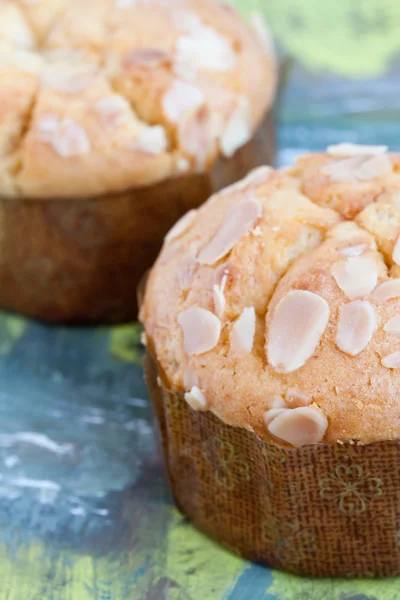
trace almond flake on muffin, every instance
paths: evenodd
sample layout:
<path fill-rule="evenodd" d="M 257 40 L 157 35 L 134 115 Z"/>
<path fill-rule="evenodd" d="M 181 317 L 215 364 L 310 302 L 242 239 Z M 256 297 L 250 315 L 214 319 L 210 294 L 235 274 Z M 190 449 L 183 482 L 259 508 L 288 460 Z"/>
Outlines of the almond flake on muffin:
<path fill-rule="evenodd" d="M 146 292 L 147 317 L 144 325 L 154 344 L 155 356 L 170 383 L 172 391 L 182 394 L 182 376 L 189 366 L 198 379 L 183 387 L 186 394 L 197 386 L 207 399 L 207 410 L 224 425 L 253 431 L 262 440 L 296 448 L 309 444 L 358 441 L 363 444 L 400 437 L 398 394 L 400 383 L 400 267 L 398 257 L 400 222 L 400 156 L 379 149 L 344 147 L 337 151 L 304 156 L 292 167 L 281 170 L 257 170 L 233 186 L 213 195 L 196 213 L 196 219 L 170 250 L 165 246 L 153 269 Z M 372 178 L 360 176 L 336 183 L 321 174 L 322 166 L 344 160 L 357 169 L 366 167 Z M 191 270 L 184 290 L 175 284 L 177 274 L 187 263 L 190 248 L 196 247 L 191 256 Z M 166 324 L 169 333 L 159 334 L 158 321 Z M 160 297 L 165 290 L 167 300 L 161 304 Z"/>

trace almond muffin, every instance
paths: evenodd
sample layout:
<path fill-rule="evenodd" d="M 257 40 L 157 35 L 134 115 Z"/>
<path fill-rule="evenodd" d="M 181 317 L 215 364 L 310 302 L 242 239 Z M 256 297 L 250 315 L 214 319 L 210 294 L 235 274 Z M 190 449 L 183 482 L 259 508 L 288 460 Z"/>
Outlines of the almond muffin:
<path fill-rule="evenodd" d="M 84 7 L 76 0 L 0 0 L 0 207 L 2 223 L 0 274 L 0 306 L 47 320 L 81 321 L 118 320 L 135 317 L 134 290 L 143 271 L 153 262 L 165 233 L 184 212 L 202 203 L 210 194 L 262 160 L 271 158 L 271 136 L 265 120 L 273 99 L 276 82 L 275 60 L 265 31 L 257 20 L 257 35 L 231 7 L 209 0 L 89 0 Z"/>
<path fill-rule="evenodd" d="M 189 212 L 168 234 L 161 253 L 150 274 L 141 311 L 148 348 L 147 377 L 159 417 L 172 487 L 178 506 L 201 528 L 248 558 L 300 573 L 322 576 L 389 575 L 400 574 L 399 530 L 400 450 L 400 155 L 388 154 L 385 146 L 359 146 L 345 143 L 299 159 L 294 167 L 276 171 L 266 167 L 253 170 L 245 179 L 215 195 L 199 210 Z"/>

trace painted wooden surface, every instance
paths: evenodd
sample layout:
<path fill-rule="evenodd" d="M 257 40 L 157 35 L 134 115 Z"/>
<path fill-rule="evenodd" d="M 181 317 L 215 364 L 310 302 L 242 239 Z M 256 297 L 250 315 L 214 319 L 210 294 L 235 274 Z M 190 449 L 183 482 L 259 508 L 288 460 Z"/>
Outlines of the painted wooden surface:
<path fill-rule="evenodd" d="M 400 600 L 400 579 L 376 580 L 320 580 L 304 579 L 252 565 L 223 550 L 194 529 L 172 505 L 156 443 L 151 412 L 142 378 L 140 333 L 137 325 L 93 329 L 51 328 L 3 314 L 0 321 L 0 600 Z M 344 0 L 325 3 L 326 12 L 322 15 L 315 0 L 268 2 L 258 0 L 258 7 L 266 11 L 285 51 L 297 54 L 303 66 L 289 61 L 278 109 L 279 164 L 287 164 L 306 149 L 319 149 L 344 139 L 363 143 L 388 143 L 392 149 L 400 150 L 400 77 L 395 68 L 388 69 L 400 47 L 398 32 L 400 5 L 394 0 L 359 2 Z M 347 75 L 368 74 L 368 79 L 343 79 Z M 245 13 L 251 4 L 242 1 Z"/>
<path fill-rule="evenodd" d="M 347 580 L 339 581 L 303 579 L 249 564 L 224 550 L 195 530 L 172 505 L 153 433 L 151 412 L 148 405 L 139 364 L 141 352 L 138 326 L 94 330 L 51 328 L 3 316 L 0 320 L 0 415 L 0 600 L 323 600 L 366 599 L 393 600 L 400 597 L 400 580 L 368 581 Z"/>

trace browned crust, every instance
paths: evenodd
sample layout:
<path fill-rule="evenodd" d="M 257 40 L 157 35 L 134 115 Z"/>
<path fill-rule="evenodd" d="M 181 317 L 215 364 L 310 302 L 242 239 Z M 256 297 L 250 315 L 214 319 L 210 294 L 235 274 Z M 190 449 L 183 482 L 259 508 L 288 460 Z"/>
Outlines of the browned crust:
<path fill-rule="evenodd" d="M 277 62 L 272 48 L 266 43 L 267 33 L 262 34 L 245 21 L 237 11 L 214 0 L 174 0 L 170 2 L 117 2 L 113 0 L 87 0 L 83 16 L 79 0 L 41 0 L 40 6 L 27 0 L 4 0 L 0 5 L 0 106 L 0 193 L 7 197 L 41 198 L 89 196 L 120 192 L 131 188 L 154 184 L 164 179 L 210 169 L 221 155 L 228 156 L 244 137 L 232 139 L 232 122 L 241 121 L 248 139 L 272 104 L 277 83 Z M 210 48 L 208 61 L 198 63 L 204 45 Z M 183 95 L 189 103 L 179 115 L 179 105 Z M 194 52 L 180 48 L 185 42 L 194 47 Z M 176 90 L 178 85 L 185 86 L 183 94 Z M 222 60 L 217 57 L 222 46 Z"/>
<path fill-rule="evenodd" d="M 137 314 L 136 289 L 143 272 L 151 266 L 159 251 L 164 235 L 181 215 L 203 203 L 213 192 L 245 175 L 250 168 L 273 161 L 274 150 L 273 121 L 270 113 L 249 143 L 238 151 L 232 159 L 221 159 L 209 174 L 188 175 L 122 193 L 84 199 L 36 199 L 0 198 L 1 233 L 0 238 L 0 308 L 16 311 L 27 316 L 47 321 L 75 323 L 90 322 L 115 322 L 135 319 Z"/>
<path fill-rule="evenodd" d="M 228 424 L 248 429 L 266 441 L 285 438 L 285 434 L 274 437 L 274 428 L 265 422 L 275 413 L 265 414 L 278 403 L 295 396 L 310 405 L 305 414 L 322 413 L 324 425 L 314 441 L 358 440 L 362 443 L 400 439 L 400 405 L 398 399 L 400 371 L 395 361 L 400 355 L 400 337 L 389 331 L 391 321 L 400 314 L 399 297 L 388 300 L 378 299 L 381 284 L 398 285 L 400 256 L 399 154 L 389 154 L 373 159 L 371 164 L 383 164 L 383 171 L 378 170 L 365 179 L 330 178 L 329 170 L 349 163 L 332 152 L 304 157 L 292 168 L 275 171 L 262 169 L 232 188 L 212 197 L 199 211 L 188 227 L 164 247 L 149 276 L 141 317 L 147 335 L 154 340 L 157 356 L 175 389 L 188 392 L 195 386 L 200 390 L 203 407 Z M 279 331 L 283 331 L 288 321 L 277 317 L 279 304 L 293 291 L 298 296 L 313 294 L 329 306 L 329 315 L 324 332 L 307 360 L 292 370 L 275 364 L 270 348 L 279 345 Z M 361 254 L 360 280 L 363 262 L 372 278 L 372 288 L 358 293 L 365 303 L 352 306 L 370 311 L 372 326 L 364 347 L 354 354 L 343 346 L 339 334 L 342 312 L 352 298 L 335 274 L 336 265 L 346 266 L 354 261 L 342 262 L 349 248 L 356 246 Z M 248 235 L 244 235 L 214 264 L 203 264 L 201 252 L 221 232 L 233 206 L 250 199 L 260 203 L 261 213 Z M 193 307 L 204 309 L 219 319 L 219 333 L 206 352 L 190 353 L 184 343 L 195 336 L 180 321 L 180 315 Z M 247 309 L 254 311 L 254 337 L 250 326 L 248 332 L 251 351 L 238 352 L 233 335 L 238 321 Z M 302 310 L 293 313 L 293 335 L 284 351 L 299 347 L 295 328 L 302 325 Z M 271 331 L 275 318 L 278 325 L 273 338 Z M 350 163 L 366 159 L 355 156 Z M 353 215 L 353 223 L 346 219 L 345 215 Z M 198 408 L 191 398 L 187 401 Z"/>
<path fill-rule="evenodd" d="M 148 351 L 145 362 L 146 379 L 160 425 L 171 489 L 178 507 L 203 531 L 236 553 L 256 562 L 303 575 L 327 577 L 371 577 L 398 576 L 400 572 L 399 532 L 400 528 L 400 507 L 398 502 L 400 446 L 398 441 L 377 442 L 366 445 L 331 443 L 291 449 L 264 442 L 253 433 L 224 423 L 211 413 L 193 411 L 184 400 L 183 394 L 170 391 L 165 376 Z"/>

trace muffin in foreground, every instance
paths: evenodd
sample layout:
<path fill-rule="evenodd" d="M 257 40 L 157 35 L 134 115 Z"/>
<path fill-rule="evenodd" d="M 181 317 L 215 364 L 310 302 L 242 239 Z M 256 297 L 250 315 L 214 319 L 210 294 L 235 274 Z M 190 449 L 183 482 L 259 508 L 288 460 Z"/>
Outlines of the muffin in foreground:
<path fill-rule="evenodd" d="M 85 11 L 77 0 L 5 0 L 0 3 L 0 210 L 2 223 L 0 274 L 0 306 L 47 320 L 82 321 L 122 320 L 136 316 L 135 291 L 140 275 L 154 261 L 166 232 L 184 212 L 201 204 L 211 193 L 271 156 L 272 142 L 267 113 L 272 103 L 276 82 L 275 61 L 261 22 L 256 21 L 258 35 L 230 7 L 211 0 L 91 0 L 85 3 Z"/>
<path fill-rule="evenodd" d="M 400 266 L 400 158 L 383 147 L 340 144 L 323 153 L 304 156 L 292 168 L 276 171 L 266 167 L 251 172 L 247 178 L 213 196 L 198 212 L 191 211 L 171 232 L 148 279 L 141 314 L 148 346 L 147 381 L 157 410 L 172 489 L 178 506 L 203 530 L 246 558 L 299 573 L 320 576 L 387 576 L 400 574 L 400 508 L 397 500 L 400 492 Z"/>

